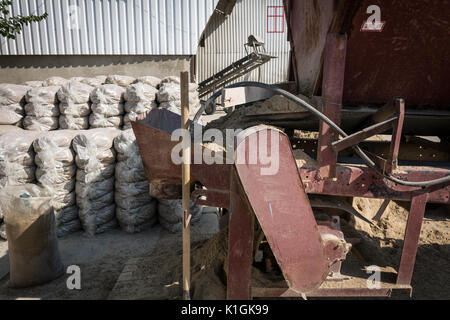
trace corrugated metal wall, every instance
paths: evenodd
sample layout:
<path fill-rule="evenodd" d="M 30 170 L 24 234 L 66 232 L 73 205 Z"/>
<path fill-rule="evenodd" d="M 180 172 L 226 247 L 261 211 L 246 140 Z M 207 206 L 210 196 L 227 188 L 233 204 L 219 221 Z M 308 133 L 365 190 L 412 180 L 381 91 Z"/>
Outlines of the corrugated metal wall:
<path fill-rule="evenodd" d="M 15 15 L 41 14 L 47 11 L 48 17 L 44 21 L 25 26 L 22 33 L 14 40 L 8 40 L 1 37 L 0 55 L 99 55 L 108 54 L 123 55 L 138 54 L 161 55 L 192 55 L 196 53 L 199 38 L 208 20 L 219 0 L 14 0 L 10 14 Z"/>
<path fill-rule="evenodd" d="M 268 83 L 275 83 L 287 80 L 290 46 L 287 40 L 287 26 L 284 18 L 284 33 L 267 33 L 267 6 L 283 6 L 283 0 L 238 0 L 231 15 L 226 18 L 218 14 L 214 14 L 205 32 L 205 38 L 204 47 L 200 46 L 198 48 L 196 57 L 197 61 L 196 69 L 198 82 L 205 80 L 214 74 L 246 55 L 244 45 L 247 41 L 249 34 L 257 35 L 264 39 L 266 48 L 268 54 L 279 57 L 261 67 L 261 75 L 259 78 L 259 71 L 255 70 L 246 76 L 236 81 L 248 80 L 255 81 L 260 81 Z"/>

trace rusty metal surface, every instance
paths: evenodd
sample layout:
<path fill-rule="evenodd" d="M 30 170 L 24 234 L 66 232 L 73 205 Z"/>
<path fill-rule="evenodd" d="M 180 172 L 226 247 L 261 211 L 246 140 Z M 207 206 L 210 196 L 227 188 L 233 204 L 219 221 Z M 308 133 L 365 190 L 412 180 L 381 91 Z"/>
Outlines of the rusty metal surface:
<path fill-rule="evenodd" d="M 227 300 L 246 300 L 250 299 L 250 290 L 251 272 L 253 260 L 254 215 L 251 210 L 243 196 L 243 191 L 234 169 L 231 174 L 230 204 L 229 223 L 228 267 L 227 280 Z"/>
<path fill-rule="evenodd" d="M 236 163 L 236 168 L 239 178 L 249 202 L 264 232 L 276 259 L 290 288 L 297 292 L 309 292 L 319 287 L 326 277 L 328 272 L 327 263 L 325 258 L 323 245 L 313 213 L 299 176 L 288 137 L 279 131 L 271 129 L 267 136 L 268 151 L 275 140 L 279 142 L 279 171 L 271 175 L 261 175 L 261 167 L 267 167 L 262 164 L 260 159 L 254 164 L 249 164 L 250 155 L 249 138 L 254 135 L 255 141 L 259 146 L 262 131 L 253 131 L 250 135 L 242 134 L 247 137 L 237 146 L 236 153 L 237 160 L 245 154 L 246 164 Z"/>
<path fill-rule="evenodd" d="M 166 117 L 160 117 L 161 113 L 158 109 L 154 109 L 144 119 L 131 122 L 132 126 L 139 148 L 142 158 L 146 175 L 149 182 L 158 182 L 163 180 L 168 181 L 174 181 L 175 184 L 181 184 L 181 166 L 174 164 L 171 158 L 171 150 L 179 143 L 176 141 L 171 141 L 171 132 L 176 128 L 175 124 L 172 126 L 168 125 L 173 122 Z M 178 128 L 180 127 L 181 119 L 178 124 Z M 169 124 L 164 124 L 166 119 Z"/>
<path fill-rule="evenodd" d="M 412 197 L 417 193 L 429 193 L 428 202 L 435 203 L 450 204 L 450 185 L 438 185 L 424 189 L 396 185 L 390 182 L 385 182 L 384 179 L 365 166 L 338 166 L 337 171 L 337 181 L 327 181 L 316 179 L 318 172 L 317 168 L 299 168 L 300 174 L 307 193 L 340 196 L 359 197 L 411 201 Z M 407 168 L 401 167 L 402 172 L 395 174 L 401 179 L 412 181 L 426 181 L 444 177 L 448 175 L 450 171 L 445 169 L 429 168 Z"/>
<path fill-rule="evenodd" d="M 345 35 L 333 34 L 328 34 L 326 42 L 324 64 L 322 91 L 323 95 L 323 113 L 339 127 L 341 120 L 342 98 L 345 65 L 346 49 L 346 44 L 347 40 Z M 319 144 L 317 154 L 317 159 L 319 166 L 320 177 L 327 179 L 336 177 L 336 170 L 337 154 L 330 145 L 339 138 L 336 132 L 328 125 L 321 120 L 319 127 Z"/>
<path fill-rule="evenodd" d="M 416 0 L 402 1 L 380 0 L 364 0 L 353 21 L 353 27 L 349 36 L 344 92 L 344 103 L 353 104 L 365 103 L 382 104 L 394 97 L 401 96 L 406 100 L 407 107 L 422 106 L 448 110 L 450 106 L 450 92 L 447 86 L 450 81 L 450 74 L 449 70 L 450 60 L 448 53 L 450 49 L 449 35 L 450 7 L 448 1 L 434 0 Z M 369 5 L 378 5 L 381 10 L 381 20 L 386 22 L 383 32 L 361 32 L 360 28 L 369 15 L 365 12 Z"/>
<path fill-rule="evenodd" d="M 375 104 L 381 106 L 394 97 L 401 96 L 405 99 L 407 108 L 427 108 L 445 110 L 450 110 L 450 92 L 446 86 L 450 81 L 450 54 L 449 30 L 450 16 L 450 7 L 447 1 L 435 0 L 416 0 L 402 1 L 380 0 L 362 0 L 350 24 L 342 32 L 348 32 L 348 42 L 343 101 L 345 105 Z M 320 67 L 324 48 L 324 35 L 330 31 L 334 12 L 338 12 L 331 1 L 298 0 L 290 1 L 286 4 L 290 38 L 295 57 L 296 77 L 300 91 L 309 95 L 318 93 L 313 91 L 322 71 Z M 381 12 L 381 20 L 387 23 L 381 32 L 361 32 L 361 25 L 371 16 L 365 12 L 370 5 L 379 5 Z"/>
<path fill-rule="evenodd" d="M 402 251 L 402 255 L 397 280 L 397 284 L 403 285 L 407 285 L 411 283 L 419 240 L 420 233 L 425 211 L 428 196 L 425 192 L 424 194 L 415 195 L 412 200 L 405 233 L 404 243 Z"/>

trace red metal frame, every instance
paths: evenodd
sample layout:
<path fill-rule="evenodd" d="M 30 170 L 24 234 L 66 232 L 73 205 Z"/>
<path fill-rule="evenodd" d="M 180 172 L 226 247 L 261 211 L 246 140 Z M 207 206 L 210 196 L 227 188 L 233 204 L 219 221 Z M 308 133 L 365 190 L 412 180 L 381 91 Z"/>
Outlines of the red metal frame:
<path fill-rule="evenodd" d="M 343 77 L 345 69 L 346 45 L 347 40 L 345 35 L 333 34 L 328 35 L 326 45 L 323 78 L 322 93 L 324 100 L 324 104 L 322 112 L 331 120 L 339 126 L 340 124 L 340 115 L 342 104 L 342 100 L 344 81 Z M 321 120 L 319 130 L 319 141 L 317 157 L 320 170 L 320 176 L 325 179 L 336 178 L 336 170 L 337 154 L 332 148 L 331 143 L 337 140 L 337 134 L 325 123 Z"/>
<path fill-rule="evenodd" d="M 267 6 L 266 25 L 266 32 L 271 34 L 276 33 L 284 33 L 285 31 L 285 21 L 284 6 Z M 269 30 L 270 21 L 269 17 L 270 18 L 274 19 L 274 30 Z M 282 31 L 278 31 L 278 24 L 277 26 L 278 19 L 282 19 Z M 275 10 L 275 14 L 271 15 L 270 12 L 271 8 L 272 10 L 274 9 Z M 277 13 L 280 8 L 282 11 L 281 15 L 277 15 L 279 14 Z"/>

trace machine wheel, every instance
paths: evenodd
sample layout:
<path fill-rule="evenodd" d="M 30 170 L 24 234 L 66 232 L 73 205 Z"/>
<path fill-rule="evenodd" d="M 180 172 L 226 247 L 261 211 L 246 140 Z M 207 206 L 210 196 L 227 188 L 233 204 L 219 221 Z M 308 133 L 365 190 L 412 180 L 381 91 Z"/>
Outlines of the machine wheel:
<path fill-rule="evenodd" d="M 213 103 L 208 104 L 205 109 L 205 113 L 208 115 L 211 115 L 215 113 L 216 111 L 216 106 L 215 102 L 211 102 Z"/>

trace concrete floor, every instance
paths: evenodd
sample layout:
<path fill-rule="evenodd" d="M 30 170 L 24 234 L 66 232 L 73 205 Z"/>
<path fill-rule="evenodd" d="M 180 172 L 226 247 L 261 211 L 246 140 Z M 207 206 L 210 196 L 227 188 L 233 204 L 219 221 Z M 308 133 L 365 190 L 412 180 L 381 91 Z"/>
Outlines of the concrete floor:
<path fill-rule="evenodd" d="M 81 282 L 82 290 L 68 290 L 66 282 L 70 274 L 64 274 L 59 278 L 47 284 L 25 289 L 12 289 L 8 287 L 9 272 L 8 245 L 7 241 L 0 241 L 0 299 L 107 299 L 111 291 L 114 287 L 124 267 L 130 259 L 149 256 L 164 242 L 175 237 L 170 234 L 158 224 L 154 227 L 141 233 L 135 234 L 128 234 L 119 229 L 98 235 L 94 238 L 86 236 L 82 231 L 58 240 L 61 257 L 66 268 L 71 265 L 78 265 L 81 270 Z M 218 230 L 218 221 L 216 213 L 203 214 L 200 221 L 192 227 L 193 238 L 200 238 L 204 239 L 212 237 Z"/>

